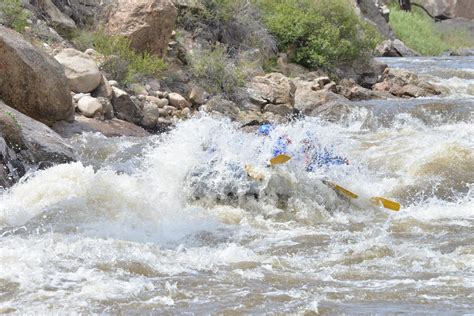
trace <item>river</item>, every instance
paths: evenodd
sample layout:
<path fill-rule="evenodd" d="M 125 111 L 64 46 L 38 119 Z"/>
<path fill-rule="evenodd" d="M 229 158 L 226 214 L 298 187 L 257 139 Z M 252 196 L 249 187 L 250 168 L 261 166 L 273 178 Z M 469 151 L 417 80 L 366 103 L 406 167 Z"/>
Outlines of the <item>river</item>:
<path fill-rule="evenodd" d="M 88 134 L 70 140 L 81 160 L 28 174 L 19 184 L 0 194 L 0 313 L 37 314 L 243 314 L 247 313 L 396 314 L 473 314 L 474 305 L 474 57 L 442 57 L 437 58 L 382 59 L 393 67 L 409 69 L 444 87 L 445 95 L 436 98 L 359 102 L 337 121 L 331 122 L 310 118 L 274 128 L 269 137 L 244 132 L 232 122 L 201 115 L 181 123 L 171 133 L 142 139 L 110 138 Z M 319 168 L 313 173 L 304 172 L 304 161 L 298 154 L 302 141 L 308 138 L 350 160 L 350 164 Z M 292 141 L 289 148 L 296 156 L 285 165 L 266 168 L 273 144 L 279 135 L 287 135 Z M 400 202 L 403 208 L 397 213 L 369 203 L 371 196 L 381 196 Z M 346 199 L 322 183 L 323 178 L 331 180 L 359 194 L 358 200 Z M 265 179 L 256 184 L 241 173 L 244 165 L 252 165 Z"/>

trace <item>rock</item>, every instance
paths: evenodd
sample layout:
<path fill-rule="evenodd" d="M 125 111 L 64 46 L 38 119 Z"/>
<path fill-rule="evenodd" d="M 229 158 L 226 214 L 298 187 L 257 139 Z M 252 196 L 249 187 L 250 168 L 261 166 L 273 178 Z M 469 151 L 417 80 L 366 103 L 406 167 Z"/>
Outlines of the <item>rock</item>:
<path fill-rule="evenodd" d="M 383 99 L 393 97 L 390 93 L 377 91 L 372 90 L 364 88 L 358 85 L 353 80 L 347 79 L 342 79 L 337 88 L 337 93 L 352 101 L 368 100 L 375 99 Z"/>
<path fill-rule="evenodd" d="M 140 108 L 132 99 L 129 94 L 119 88 L 113 87 L 114 95 L 112 99 L 112 104 L 116 117 L 123 120 L 137 124 L 140 124 L 142 119 L 142 112 Z"/>
<path fill-rule="evenodd" d="M 164 98 L 160 98 L 152 96 L 147 96 L 146 99 L 149 102 L 151 102 L 157 105 L 159 107 L 157 108 L 162 108 L 168 105 L 169 103 L 168 99 Z"/>
<path fill-rule="evenodd" d="M 102 75 L 102 77 L 101 81 L 99 85 L 91 94 L 93 97 L 103 97 L 108 99 L 111 100 L 113 96 L 113 93 L 112 86 L 106 78 L 106 77 Z"/>
<path fill-rule="evenodd" d="M 46 14 L 49 18 L 49 23 L 60 30 L 68 32 L 76 29 L 76 25 L 74 21 L 69 17 L 63 14 L 54 4 L 51 0 L 42 0 L 42 8 Z"/>
<path fill-rule="evenodd" d="M 205 9 L 205 8 L 201 2 L 200 0 L 172 0 L 175 6 L 181 9 L 192 9 L 196 10 L 196 9 L 200 10 Z"/>
<path fill-rule="evenodd" d="M 456 5 L 459 0 L 418 0 L 417 3 L 421 4 L 425 9 L 429 11 L 431 15 L 435 17 L 454 18 L 455 16 Z"/>
<path fill-rule="evenodd" d="M 377 56 L 386 57 L 413 57 L 420 56 L 420 54 L 408 47 L 401 41 L 398 39 L 393 40 L 387 40 L 383 42 L 377 46 L 376 51 Z"/>
<path fill-rule="evenodd" d="M 388 92 L 399 97 L 411 97 L 424 96 L 437 95 L 441 94 L 441 90 L 435 86 L 419 78 L 417 75 L 406 70 L 387 68 L 384 74 L 384 81 L 373 86 L 374 91 Z"/>
<path fill-rule="evenodd" d="M 97 118 L 103 115 L 104 111 L 103 107 L 100 101 L 93 97 L 88 96 L 81 98 L 78 102 L 78 108 L 81 113 L 85 116 L 89 118 Z"/>
<path fill-rule="evenodd" d="M 77 116 L 73 122 L 66 122 L 62 121 L 57 123 L 53 126 L 54 130 L 62 136 L 68 138 L 80 134 L 88 132 L 96 133 L 100 133 L 108 137 L 121 137 L 125 136 L 136 137 L 144 137 L 150 135 L 144 129 L 132 123 L 115 118 L 111 120 L 104 121 L 83 117 L 85 116 Z"/>
<path fill-rule="evenodd" d="M 343 65 L 336 69 L 336 73 L 340 78 L 351 79 L 363 87 L 369 89 L 375 84 L 383 80 L 383 73 L 387 66 L 387 65 L 373 59 L 367 60 L 359 60 L 355 61 L 351 64 Z"/>
<path fill-rule="evenodd" d="M 471 0 L 457 0 L 454 14 L 456 17 L 469 19 L 473 20 L 474 18 L 474 2 Z"/>
<path fill-rule="evenodd" d="M 102 79 L 102 75 L 95 61 L 85 54 L 77 50 L 70 48 L 65 49 L 55 56 L 56 60 L 60 62 L 64 67 L 66 76 L 68 79 L 71 90 L 77 93 L 86 93 L 94 91 L 100 84 Z"/>
<path fill-rule="evenodd" d="M 294 113 L 293 110 L 293 108 L 288 106 L 285 104 L 267 104 L 266 106 L 265 104 L 263 111 L 266 112 L 270 112 L 274 114 L 278 115 L 282 117 L 286 117 Z"/>
<path fill-rule="evenodd" d="M 328 102 L 335 101 L 348 101 L 344 97 L 327 90 L 322 90 L 314 91 L 313 87 L 315 82 L 299 79 L 295 79 L 294 82 L 296 86 L 295 103 L 295 108 L 299 111 L 307 115 L 311 115 L 315 109 L 319 107 Z"/>
<path fill-rule="evenodd" d="M 66 144 L 62 138 L 47 126 L 34 120 L 10 107 L 0 100 L 0 186 L 6 187 L 12 185 L 22 177 L 28 169 L 37 167 L 43 164 L 49 165 L 57 163 L 66 163 L 74 160 L 75 156 L 71 147 Z"/>
<path fill-rule="evenodd" d="M 215 113 L 219 113 L 233 120 L 238 119 L 240 111 L 238 105 L 231 101 L 224 98 L 220 96 L 215 96 L 210 99 L 206 104 L 202 106 L 203 110 L 210 113 L 214 112 Z"/>
<path fill-rule="evenodd" d="M 192 86 L 192 87 L 189 93 L 188 98 L 194 106 L 195 105 L 200 105 L 205 104 L 209 96 L 205 90 L 197 86 Z"/>
<path fill-rule="evenodd" d="M 184 97 L 177 93 L 169 93 L 168 96 L 169 104 L 179 109 L 183 109 L 189 107 L 191 107 L 191 105 Z"/>
<path fill-rule="evenodd" d="M 12 107 L 33 118 L 48 125 L 60 120 L 72 120 L 74 113 L 74 108 L 69 89 L 65 83 L 67 79 L 61 66 L 55 59 L 31 45 L 18 33 L 0 25 L 0 98 Z"/>
<path fill-rule="evenodd" d="M 268 104 L 283 104 L 290 108 L 292 108 L 295 102 L 295 96 L 296 86 L 290 79 L 279 73 L 271 73 L 266 75 L 254 77 L 247 87 L 247 92 L 251 101 L 263 107 Z"/>
<path fill-rule="evenodd" d="M 420 87 L 413 84 L 408 84 L 404 86 L 398 91 L 398 95 L 404 97 L 402 96 L 413 97 L 425 97 L 429 95 L 429 93 L 424 89 Z"/>
<path fill-rule="evenodd" d="M 177 10 L 173 3 L 169 0 L 117 0 L 114 8 L 110 10 L 111 13 L 107 20 L 106 30 L 109 34 L 127 36 L 131 42 L 131 47 L 140 52 L 147 51 L 154 53 L 160 56 L 165 56 L 166 54 L 171 35 L 174 28 L 177 15 Z"/>
<path fill-rule="evenodd" d="M 117 81 L 113 80 L 109 80 L 108 83 L 109 81 L 110 86 L 114 87 L 118 87 L 119 85 Z"/>
<path fill-rule="evenodd" d="M 159 110 L 157 105 L 153 103 L 146 103 L 144 107 L 143 112 L 142 126 L 149 129 L 153 129 L 156 127 L 158 118 L 160 116 L 159 114 Z"/>
<path fill-rule="evenodd" d="M 381 1 L 367 0 L 357 0 L 357 4 L 360 9 L 361 13 L 363 17 L 371 21 L 385 38 L 393 38 L 394 36 L 393 32 L 388 24 L 383 12 L 384 8 L 380 4 Z M 379 3 L 379 6 L 375 5 Z"/>

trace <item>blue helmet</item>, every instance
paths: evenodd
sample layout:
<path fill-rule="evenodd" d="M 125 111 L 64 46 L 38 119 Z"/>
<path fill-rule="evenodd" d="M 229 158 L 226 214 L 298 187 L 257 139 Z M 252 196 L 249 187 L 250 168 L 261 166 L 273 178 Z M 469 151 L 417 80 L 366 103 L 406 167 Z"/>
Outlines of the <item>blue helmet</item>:
<path fill-rule="evenodd" d="M 258 134 L 268 136 L 273 128 L 274 127 L 270 124 L 264 124 L 260 126 L 258 130 Z"/>

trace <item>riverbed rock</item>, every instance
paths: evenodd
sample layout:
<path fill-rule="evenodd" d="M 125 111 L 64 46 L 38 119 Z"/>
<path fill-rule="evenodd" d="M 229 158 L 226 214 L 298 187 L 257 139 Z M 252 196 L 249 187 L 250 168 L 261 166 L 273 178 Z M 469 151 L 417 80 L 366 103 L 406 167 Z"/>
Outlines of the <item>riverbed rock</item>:
<path fill-rule="evenodd" d="M 103 107 L 100 101 L 96 98 L 89 96 L 85 96 L 78 101 L 78 108 L 81 113 L 85 116 L 91 118 L 95 117 L 99 117 L 103 115 L 104 111 Z"/>
<path fill-rule="evenodd" d="M 177 15 L 177 10 L 173 3 L 169 0 L 118 0 L 113 8 L 110 12 L 105 29 L 109 34 L 125 36 L 131 40 L 131 47 L 140 52 L 147 51 L 161 56 L 165 56 L 167 51 L 171 35 L 174 28 Z"/>
<path fill-rule="evenodd" d="M 191 105 L 184 97 L 177 93 L 169 93 L 168 96 L 169 104 L 179 109 L 183 109 L 189 107 L 191 107 Z"/>
<path fill-rule="evenodd" d="M 255 76 L 247 86 L 247 92 L 249 97 L 252 102 L 264 108 L 267 104 L 280 105 L 284 105 L 291 109 L 295 103 L 295 95 L 296 87 L 292 80 L 280 73 L 272 73 L 262 76 Z"/>
<path fill-rule="evenodd" d="M 36 168 L 41 165 L 48 165 L 73 161 L 75 157 L 73 150 L 62 138 L 47 126 L 42 123 L 38 122 L 8 106 L 4 102 L 0 101 L 0 186 L 7 187 L 18 181 L 25 173 L 29 168 Z"/>
<path fill-rule="evenodd" d="M 66 121 L 57 122 L 53 127 L 54 130 L 63 137 L 67 138 L 87 132 L 100 133 L 108 137 L 120 137 L 124 136 L 137 137 L 144 137 L 150 134 L 142 128 L 132 123 L 115 118 L 110 120 L 102 121 L 78 115 L 73 122 L 64 122 Z"/>
<path fill-rule="evenodd" d="M 113 87 L 113 92 L 112 104 L 116 117 L 123 120 L 137 124 L 140 124 L 143 116 L 142 111 L 138 105 L 134 102 L 128 93 L 118 88 Z"/>
<path fill-rule="evenodd" d="M 316 90 L 314 88 L 315 85 L 319 87 L 320 83 L 317 81 L 313 81 L 305 80 L 297 78 L 294 81 L 296 87 L 295 100 L 295 109 L 307 115 L 311 115 L 317 108 L 328 102 L 341 100 L 343 101 L 347 101 L 347 99 L 331 91 L 326 90 L 322 89 Z"/>
<path fill-rule="evenodd" d="M 399 39 L 393 40 L 387 40 L 383 42 L 376 47 L 376 52 L 377 56 L 384 57 L 413 57 L 420 56 L 420 54 L 408 47 Z"/>
<path fill-rule="evenodd" d="M 359 85 L 350 79 L 344 79 L 339 82 L 336 91 L 337 93 L 352 101 L 368 100 L 375 99 L 384 99 L 388 98 L 393 97 L 390 93 L 378 91 L 367 89 Z"/>
<path fill-rule="evenodd" d="M 406 70 L 387 68 L 384 74 L 384 80 L 381 82 L 373 86 L 373 91 L 388 92 L 393 95 L 399 97 L 420 97 L 425 96 L 438 95 L 442 93 L 441 89 L 430 83 L 419 78 L 417 75 Z"/>
<path fill-rule="evenodd" d="M 69 120 L 73 118 L 74 108 L 69 89 L 66 84 L 67 80 L 62 67 L 56 60 L 28 42 L 18 33 L 0 25 L 0 98 L 12 107 L 29 116 L 48 125 L 60 120 Z"/>
<path fill-rule="evenodd" d="M 143 116 L 141 124 L 144 127 L 148 129 L 153 129 L 156 127 L 158 119 L 160 115 L 159 109 L 157 105 L 155 103 L 147 102 L 144 106 L 143 112 Z"/>
<path fill-rule="evenodd" d="M 335 72 L 339 78 L 352 79 L 358 84 L 365 88 L 371 89 L 373 85 L 381 81 L 382 81 L 384 72 L 387 67 L 387 65 L 378 61 L 373 58 L 367 60 L 363 59 L 357 60 L 350 64 L 342 65 L 338 66 L 335 70 Z"/>
<path fill-rule="evenodd" d="M 113 96 L 113 93 L 112 86 L 106 78 L 106 77 L 102 75 L 102 77 L 101 81 L 99 85 L 91 94 L 93 97 L 103 97 L 111 100 Z"/>
<path fill-rule="evenodd" d="M 55 59 L 63 65 L 65 69 L 65 73 L 69 83 L 71 90 L 77 93 L 88 93 L 94 91 L 100 84 L 102 80 L 102 75 L 95 61 L 87 55 L 77 50 L 70 48 L 65 49 L 55 56 Z"/>
<path fill-rule="evenodd" d="M 204 105 L 200 108 L 203 110 L 210 113 L 219 113 L 235 121 L 239 116 L 240 111 L 239 106 L 235 103 L 220 96 L 214 96 Z"/>

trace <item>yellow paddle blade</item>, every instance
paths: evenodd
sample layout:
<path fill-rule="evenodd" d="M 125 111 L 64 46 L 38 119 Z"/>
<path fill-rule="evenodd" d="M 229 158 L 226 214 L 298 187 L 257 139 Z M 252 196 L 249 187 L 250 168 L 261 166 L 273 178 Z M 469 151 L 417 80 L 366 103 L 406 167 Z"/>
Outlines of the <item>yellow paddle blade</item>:
<path fill-rule="evenodd" d="M 387 199 L 382 197 L 373 197 L 370 199 L 374 204 L 381 205 L 385 208 L 395 211 L 399 211 L 401 207 L 402 206 L 398 203 Z"/>
<path fill-rule="evenodd" d="M 358 197 L 358 195 L 339 185 L 335 183 L 325 180 L 323 180 L 323 183 L 329 186 L 335 190 L 341 193 L 350 198 L 357 199 Z"/>
<path fill-rule="evenodd" d="M 270 165 L 274 165 L 283 164 L 290 160 L 291 158 L 291 157 L 285 154 L 281 154 L 275 157 L 270 160 Z"/>

